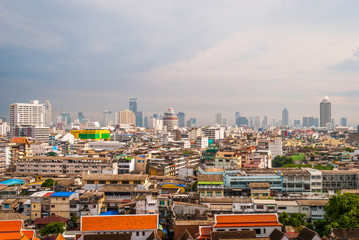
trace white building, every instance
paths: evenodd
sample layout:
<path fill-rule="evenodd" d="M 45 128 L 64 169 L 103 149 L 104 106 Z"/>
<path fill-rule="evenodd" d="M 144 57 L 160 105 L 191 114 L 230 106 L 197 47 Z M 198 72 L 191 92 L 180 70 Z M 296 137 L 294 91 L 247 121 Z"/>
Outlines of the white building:
<path fill-rule="evenodd" d="M 197 138 L 195 143 L 195 147 L 198 149 L 203 149 L 208 148 L 208 137 L 201 136 Z"/>
<path fill-rule="evenodd" d="M 273 139 L 269 141 L 268 146 L 269 149 L 274 157 L 280 155 L 278 156 L 283 156 L 282 145 L 282 140 L 278 138 L 277 139 Z"/>
<path fill-rule="evenodd" d="M 322 176 L 322 172 L 316 169 L 308 168 L 302 168 L 309 172 L 311 176 L 310 180 L 310 184 L 311 192 L 322 192 L 322 187 L 323 183 Z"/>
<path fill-rule="evenodd" d="M 12 127 L 24 125 L 43 126 L 45 125 L 45 108 L 43 104 L 40 104 L 38 100 L 33 100 L 29 103 L 16 103 L 10 104 L 10 126 Z"/>
<path fill-rule="evenodd" d="M 127 124 L 135 126 L 136 124 L 136 118 L 135 113 L 129 110 L 123 110 L 125 111 L 120 111 L 118 114 L 118 124 Z"/>
<path fill-rule="evenodd" d="M 165 128 L 166 126 L 168 131 L 179 128 L 178 127 L 178 118 L 174 111 L 172 107 L 170 107 L 167 112 L 164 113 L 163 121 L 163 125 Z"/>
<path fill-rule="evenodd" d="M 211 126 L 209 127 L 204 129 L 205 136 L 209 137 L 208 138 L 208 139 L 215 140 L 219 140 L 224 138 L 224 129 L 223 127 Z"/>
<path fill-rule="evenodd" d="M 199 136 L 202 136 L 202 132 L 201 128 L 194 128 L 189 131 L 188 132 L 188 136 L 189 140 L 191 140 L 195 141 Z"/>

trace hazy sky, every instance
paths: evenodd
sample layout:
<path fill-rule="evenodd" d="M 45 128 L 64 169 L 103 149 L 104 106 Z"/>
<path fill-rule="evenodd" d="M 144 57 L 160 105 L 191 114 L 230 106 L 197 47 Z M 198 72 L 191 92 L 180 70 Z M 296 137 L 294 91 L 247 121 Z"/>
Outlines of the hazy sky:
<path fill-rule="evenodd" d="M 318 116 L 321 97 L 328 94 L 332 102 L 333 117 L 337 120 L 344 115 L 351 122 L 359 123 L 359 1 L 302 0 L 222 1 L 153 1 L 85 0 L 67 1 L 36 0 L 26 1 L 1 0 L 0 5 L 0 116 L 8 115 L 9 104 L 15 102 L 27 102 L 33 99 L 50 100 L 55 111 L 84 112 L 86 117 L 101 120 L 104 108 L 116 111 L 128 108 L 128 97 L 138 97 L 140 109 L 147 115 L 155 112 L 162 113 L 171 105 L 176 112 L 183 111 L 187 117 L 194 116 L 203 124 L 214 122 L 214 113 L 221 112 L 232 124 L 235 110 L 246 116 L 259 115 L 279 119 L 283 108 L 288 108 L 291 120 L 300 119 L 304 116 Z"/>

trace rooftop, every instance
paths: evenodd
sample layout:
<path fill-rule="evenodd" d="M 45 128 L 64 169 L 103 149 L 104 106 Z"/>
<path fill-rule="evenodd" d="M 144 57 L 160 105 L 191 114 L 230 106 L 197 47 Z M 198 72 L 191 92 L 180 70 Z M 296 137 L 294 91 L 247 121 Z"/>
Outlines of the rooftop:
<path fill-rule="evenodd" d="M 227 215 L 221 214 L 223 215 L 215 215 L 215 223 L 214 228 L 229 227 L 235 227 L 256 226 L 281 226 L 281 225 L 278 221 L 277 216 L 274 214 L 244 214 L 238 215 L 230 214 L 232 215 Z"/>

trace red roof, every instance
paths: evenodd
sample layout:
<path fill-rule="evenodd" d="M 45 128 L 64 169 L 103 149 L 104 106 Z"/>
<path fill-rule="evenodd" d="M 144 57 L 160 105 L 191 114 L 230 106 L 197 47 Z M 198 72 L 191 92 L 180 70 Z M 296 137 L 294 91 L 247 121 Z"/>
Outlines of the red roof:
<path fill-rule="evenodd" d="M 22 230 L 21 233 L 25 235 L 29 238 L 32 239 L 34 237 L 35 233 L 35 231 L 33 230 Z"/>
<path fill-rule="evenodd" d="M 51 192 L 44 194 L 43 197 L 47 197 L 51 196 L 54 192 Z"/>
<path fill-rule="evenodd" d="M 34 224 L 36 225 L 40 224 L 41 225 L 46 225 L 53 222 L 60 222 L 60 221 L 64 223 L 67 223 L 69 220 L 66 218 L 59 216 L 55 215 L 51 215 L 45 218 L 39 218 L 35 219 Z"/>
<path fill-rule="evenodd" d="M 12 138 L 10 143 L 14 143 L 18 144 L 27 143 L 28 145 L 28 141 L 26 137 L 14 137 Z"/>
<path fill-rule="evenodd" d="M 251 215 L 247 214 L 242 214 L 244 215 L 215 215 L 215 223 L 214 228 L 225 227 L 237 227 L 258 226 L 281 226 L 281 225 L 278 221 L 277 216 L 273 214 L 255 214 Z"/>
<path fill-rule="evenodd" d="M 11 240 L 18 240 L 23 236 L 19 233 L 21 232 L 0 232 L 0 239 Z"/>
<path fill-rule="evenodd" d="M 201 226 L 199 227 L 200 229 L 200 234 L 198 238 L 199 239 L 208 239 L 210 238 L 211 230 L 212 232 L 212 227 L 210 226 Z"/>
<path fill-rule="evenodd" d="M 148 215 L 127 215 L 105 216 L 83 216 L 81 219 L 81 229 L 83 232 L 90 231 L 90 232 L 95 231 L 95 232 L 100 231 L 115 231 L 138 230 L 154 230 L 158 229 L 158 214 L 150 214 Z"/>

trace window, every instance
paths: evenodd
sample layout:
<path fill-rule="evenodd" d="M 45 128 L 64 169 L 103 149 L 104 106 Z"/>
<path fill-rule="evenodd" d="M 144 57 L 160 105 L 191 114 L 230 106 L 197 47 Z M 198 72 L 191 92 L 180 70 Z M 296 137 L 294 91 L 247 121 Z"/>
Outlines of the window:
<path fill-rule="evenodd" d="M 102 181 L 104 180 L 100 181 L 99 180 L 99 184 L 106 184 L 106 181 Z"/>
<path fill-rule="evenodd" d="M 143 236 L 145 236 L 145 232 L 143 230 L 142 235 Z"/>
<path fill-rule="evenodd" d="M 254 229 L 256 233 L 257 234 L 261 234 L 261 229 Z"/>
<path fill-rule="evenodd" d="M 117 184 L 117 181 L 110 181 L 110 184 Z"/>
<path fill-rule="evenodd" d="M 36 205 L 33 205 L 33 208 L 36 208 Z"/>
<path fill-rule="evenodd" d="M 129 184 L 129 181 L 122 181 L 122 184 Z"/>
<path fill-rule="evenodd" d="M 164 205 L 164 201 L 160 201 L 159 203 L 160 205 Z"/>
<path fill-rule="evenodd" d="M 55 208 L 55 205 L 51 205 L 51 208 Z"/>
<path fill-rule="evenodd" d="M 264 206 L 262 205 L 257 205 L 257 209 L 264 209 Z"/>
<path fill-rule="evenodd" d="M 141 181 L 134 181 L 134 184 L 141 184 Z"/>
<path fill-rule="evenodd" d="M 229 231 L 237 231 L 237 229 L 229 229 Z"/>
<path fill-rule="evenodd" d="M 87 181 L 87 184 L 94 184 L 94 181 Z"/>
<path fill-rule="evenodd" d="M 139 232 L 137 230 L 136 235 L 137 236 L 139 236 Z"/>
<path fill-rule="evenodd" d="M 64 201 L 67 199 L 63 198 L 61 199 Z"/>
<path fill-rule="evenodd" d="M 35 216 L 37 216 L 37 213 L 35 213 Z"/>

